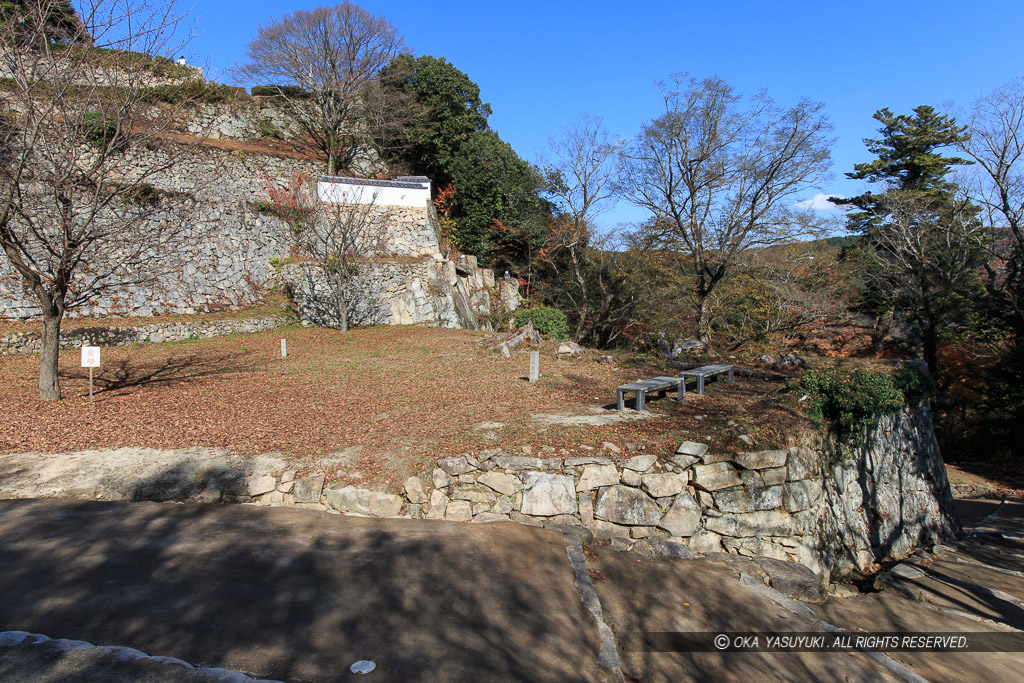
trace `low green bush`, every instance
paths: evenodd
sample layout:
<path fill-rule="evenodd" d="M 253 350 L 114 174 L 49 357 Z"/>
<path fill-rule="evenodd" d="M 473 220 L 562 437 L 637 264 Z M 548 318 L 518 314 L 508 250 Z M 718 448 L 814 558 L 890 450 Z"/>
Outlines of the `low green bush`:
<path fill-rule="evenodd" d="M 260 136 L 264 138 L 276 139 L 280 139 L 283 137 L 280 131 L 273 122 L 268 119 L 261 119 L 256 124 L 256 129 Z"/>
<path fill-rule="evenodd" d="M 279 97 L 281 96 L 292 99 L 305 99 L 309 97 L 309 92 L 299 86 L 287 85 L 271 85 L 267 86 L 254 86 L 250 88 L 250 94 L 254 96 L 270 96 Z"/>
<path fill-rule="evenodd" d="M 907 398 L 929 395 L 935 388 L 933 380 L 923 363 L 908 363 L 900 366 L 893 375 L 893 382 L 897 389 Z"/>
<path fill-rule="evenodd" d="M 894 375 L 886 372 L 862 369 L 849 371 L 832 368 L 823 370 L 809 369 L 793 386 L 802 396 L 801 401 L 806 401 L 806 410 L 812 418 L 823 420 L 839 433 L 850 433 L 858 427 L 874 425 L 880 416 L 895 413 L 904 405 L 906 396 L 894 380 Z"/>
<path fill-rule="evenodd" d="M 515 327 L 521 327 L 531 320 L 536 329 L 545 337 L 556 339 L 566 339 L 569 335 L 569 330 L 566 315 L 554 307 L 540 306 L 530 308 L 517 311 L 515 315 Z"/>
<path fill-rule="evenodd" d="M 112 142 L 117 134 L 118 128 L 118 122 L 115 117 L 96 112 L 83 114 L 81 124 L 85 137 L 89 144 L 99 148 L 104 148 Z"/>
<path fill-rule="evenodd" d="M 163 102 L 173 104 L 177 104 L 185 102 L 199 102 L 211 104 L 229 101 L 233 99 L 238 89 L 226 85 L 206 82 L 199 80 L 190 80 L 180 83 L 166 84 L 144 89 L 140 93 L 140 99 L 146 102 Z"/>

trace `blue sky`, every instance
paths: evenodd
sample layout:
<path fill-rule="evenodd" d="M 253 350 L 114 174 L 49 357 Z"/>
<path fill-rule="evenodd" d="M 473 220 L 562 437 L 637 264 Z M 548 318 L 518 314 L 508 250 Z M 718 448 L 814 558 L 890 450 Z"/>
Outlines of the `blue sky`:
<path fill-rule="evenodd" d="M 838 139 L 833 154 L 836 180 L 819 191 L 827 193 L 857 193 L 864 186 L 841 177 L 857 162 L 869 159 L 861 139 L 875 134 L 877 125 L 870 115 L 883 106 L 900 114 L 919 104 L 967 103 L 973 98 L 1024 73 L 1019 34 L 1024 22 L 1024 1 L 1010 0 L 965 2 L 902 0 L 859 2 L 734 1 L 670 2 L 497 2 L 452 0 L 443 3 L 365 0 L 359 5 L 392 21 L 415 54 L 445 57 L 480 86 L 483 99 L 493 106 L 491 124 L 525 160 L 535 161 L 552 136 L 583 113 L 602 116 L 611 130 L 623 137 L 634 136 L 643 121 L 658 115 L 659 100 L 655 82 L 681 71 L 722 77 L 743 94 L 764 88 L 783 106 L 805 97 L 825 103 Z M 190 61 L 209 63 L 217 73 L 241 59 L 258 26 L 291 11 L 328 3 L 195 0 L 193 14 L 200 33 L 190 46 Z M 601 217 L 606 226 L 643 217 L 623 205 Z"/>

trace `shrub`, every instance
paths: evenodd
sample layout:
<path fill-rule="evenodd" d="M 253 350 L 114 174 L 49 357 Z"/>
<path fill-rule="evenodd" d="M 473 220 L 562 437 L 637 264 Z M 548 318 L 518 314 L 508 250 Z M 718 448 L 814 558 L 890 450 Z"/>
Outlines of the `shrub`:
<path fill-rule="evenodd" d="M 310 216 L 310 209 L 298 206 L 290 206 L 270 201 L 258 201 L 249 203 L 251 207 L 256 213 L 275 217 L 284 221 L 290 225 L 295 232 L 299 232 L 303 222 Z"/>
<path fill-rule="evenodd" d="M 116 118 L 102 113 L 85 113 L 82 118 L 82 126 L 86 139 L 90 144 L 100 148 L 107 147 L 117 134 L 118 126 L 118 122 Z"/>
<path fill-rule="evenodd" d="M 259 135 L 264 138 L 281 139 L 282 135 L 279 129 L 275 126 L 273 122 L 268 119 L 262 119 L 256 123 L 256 129 Z"/>
<path fill-rule="evenodd" d="M 568 324 L 565 314 L 555 308 L 544 306 L 538 306 L 517 311 L 515 315 L 515 327 L 520 327 L 529 321 L 533 322 L 535 328 L 545 337 L 556 339 L 566 339 L 569 334 Z"/>
<path fill-rule="evenodd" d="M 250 90 L 250 94 L 254 96 L 267 96 L 278 97 L 283 96 L 292 99 L 305 99 L 309 97 L 309 92 L 298 86 L 286 85 L 271 85 L 267 86 L 253 86 Z"/>
<path fill-rule="evenodd" d="M 934 388 L 934 381 L 927 371 L 926 367 L 922 367 L 923 363 L 907 363 L 900 366 L 893 375 L 893 382 L 897 389 L 907 398 L 928 395 Z"/>
<path fill-rule="evenodd" d="M 239 89 L 216 83 L 208 83 L 198 80 L 190 80 L 182 83 L 166 84 L 144 89 L 140 93 L 140 98 L 145 102 L 163 102 L 173 104 L 192 101 L 213 104 L 231 100 Z"/>
<path fill-rule="evenodd" d="M 159 193 L 154 186 L 148 183 L 140 183 L 126 189 L 121 196 L 127 201 L 134 204 L 142 206 L 152 206 L 157 204 L 159 200 Z"/>
<path fill-rule="evenodd" d="M 886 372 L 861 369 L 850 372 L 832 368 L 823 370 L 809 370 L 795 383 L 795 388 L 806 397 L 808 413 L 815 418 L 825 420 L 840 434 L 848 433 L 861 426 L 870 426 L 876 423 L 878 417 L 898 411 L 905 404 L 905 395 L 897 386 L 892 375 Z"/>

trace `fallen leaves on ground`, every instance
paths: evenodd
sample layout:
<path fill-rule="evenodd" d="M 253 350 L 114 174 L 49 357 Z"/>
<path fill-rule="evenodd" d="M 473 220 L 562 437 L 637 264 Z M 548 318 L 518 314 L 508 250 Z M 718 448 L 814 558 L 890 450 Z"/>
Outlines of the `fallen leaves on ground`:
<path fill-rule="evenodd" d="M 77 349 L 60 353 L 63 402 L 38 401 L 38 355 L 0 357 L 0 403 L 4 408 L 0 453 L 69 451 L 121 447 L 177 448 L 198 446 L 223 448 L 240 455 L 280 452 L 300 469 L 324 469 L 331 453 L 362 445 L 353 477 L 394 483 L 440 458 L 493 447 L 515 454 L 528 445 L 536 456 L 563 456 L 582 445 L 600 449 L 602 442 L 646 444 L 648 452 L 671 453 L 681 438 L 737 449 L 736 433 L 749 432 L 762 447 L 783 446 L 793 413 L 770 398 L 780 385 L 750 380 L 712 384 L 705 396 L 688 395 L 686 403 L 649 399 L 648 408 L 668 417 L 601 426 L 554 427 L 535 424 L 529 415 L 542 412 L 584 413 L 594 406 L 612 407 L 617 385 L 664 373 L 656 368 L 614 368 L 596 362 L 597 353 L 575 359 L 556 359 L 552 348 L 542 350 L 540 382 L 527 383 L 528 355 L 523 352 L 508 360 L 487 351 L 478 332 L 388 326 L 354 329 L 345 336 L 333 330 L 295 326 L 262 333 L 171 343 L 103 349 L 103 366 L 97 373 L 95 403 L 88 401 L 88 371 L 80 367 Z M 473 429 L 482 422 L 500 422 L 506 426 L 496 430 Z M 281 337 L 287 337 L 289 358 L 280 358 Z"/>

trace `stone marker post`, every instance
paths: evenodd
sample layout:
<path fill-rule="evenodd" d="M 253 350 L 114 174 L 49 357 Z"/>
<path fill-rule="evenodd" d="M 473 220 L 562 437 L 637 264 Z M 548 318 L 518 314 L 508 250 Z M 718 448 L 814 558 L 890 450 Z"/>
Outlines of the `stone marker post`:
<path fill-rule="evenodd" d="M 539 351 L 530 351 L 529 383 L 535 383 L 539 377 Z"/>
<path fill-rule="evenodd" d="M 286 339 L 281 339 L 281 354 L 282 358 L 286 358 L 288 354 L 287 353 L 287 343 Z"/>

